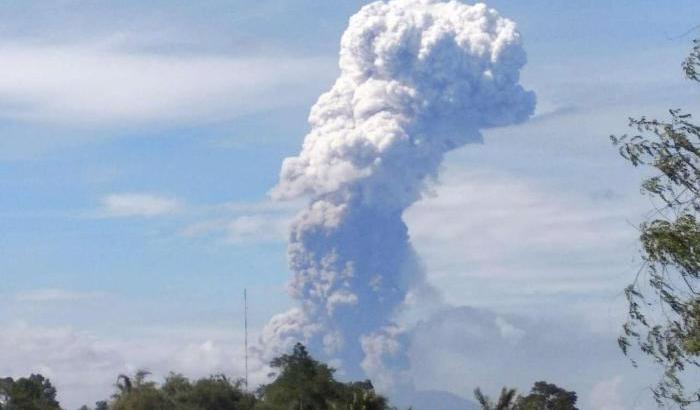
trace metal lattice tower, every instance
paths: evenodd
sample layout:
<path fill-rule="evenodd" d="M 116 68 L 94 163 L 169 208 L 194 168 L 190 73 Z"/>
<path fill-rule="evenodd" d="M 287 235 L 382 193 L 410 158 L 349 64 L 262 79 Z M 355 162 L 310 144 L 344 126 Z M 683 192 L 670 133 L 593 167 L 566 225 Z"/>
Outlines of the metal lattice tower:
<path fill-rule="evenodd" d="M 244 338 L 245 360 L 245 380 L 246 390 L 248 390 L 248 316 L 247 293 L 247 289 L 244 288 L 244 331 L 245 335 Z"/>

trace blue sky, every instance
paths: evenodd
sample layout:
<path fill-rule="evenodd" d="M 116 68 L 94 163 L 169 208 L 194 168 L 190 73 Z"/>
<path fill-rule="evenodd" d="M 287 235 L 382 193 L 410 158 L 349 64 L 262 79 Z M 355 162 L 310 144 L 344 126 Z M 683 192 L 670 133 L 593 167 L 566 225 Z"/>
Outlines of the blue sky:
<path fill-rule="evenodd" d="M 71 407 L 108 395 L 113 375 L 145 366 L 161 373 L 171 369 L 197 374 L 240 371 L 242 288 L 250 290 L 252 331 L 257 333 L 272 315 L 288 308 L 285 232 L 290 219 L 303 204 L 270 202 L 266 194 L 276 182 L 282 159 L 299 151 L 310 105 L 335 79 L 338 43 L 348 19 L 366 1 L 310 1 L 96 2 L 66 0 L 51 3 L 27 1 L 0 4 L 0 284 L 0 374 L 20 375 L 39 370 L 55 379 Z M 650 205 L 637 194 L 641 171 L 627 167 L 609 144 L 608 134 L 624 132 L 627 116 L 663 115 L 669 107 L 698 108 L 696 90 L 681 78 L 680 63 L 695 32 L 679 37 L 696 24 L 700 6 L 696 1 L 595 1 L 567 2 L 502 0 L 487 3 L 518 23 L 529 58 L 522 81 L 538 95 L 537 115 L 527 124 L 487 131 L 484 145 L 469 145 L 449 155 L 436 193 L 410 209 L 405 217 L 430 279 L 450 303 L 478 308 L 528 323 L 548 319 L 561 323 L 562 335 L 583 322 L 583 337 L 613 345 L 625 307 L 620 292 L 637 267 L 634 226 Z M 580 393 L 586 409 L 634 408 L 631 399 L 641 386 L 624 359 L 561 378 Z M 524 359 L 512 380 L 479 373 L 486 388 L 509 384 L 525 388 L 538 377 L 560 375 L 548 365 L 533 373 L 534 364 Z M 439 373 L 424 379 L 425 387 L 467 394 L 474 386 Z M 618 407 L 596 405 L 606 393 Z M 585 346 L 573 353 L 573 362 L 586 357 Z M 75 359 L 89 363 L 84 370 L 70 365 Z"/>

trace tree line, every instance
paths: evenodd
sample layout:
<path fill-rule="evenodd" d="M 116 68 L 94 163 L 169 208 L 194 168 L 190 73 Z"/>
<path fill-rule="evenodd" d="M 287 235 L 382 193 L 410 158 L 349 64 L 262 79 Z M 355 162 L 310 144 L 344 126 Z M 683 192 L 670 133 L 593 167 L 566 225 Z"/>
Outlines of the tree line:
<path fill-rule="evenodd" d="M 115 384 L 115 391 L 111 398 L 96 403 L 91 407 L 85 405 L 77 410 L 396 410 L 385 397 L 376 393 L 370 380 L 344 383 L 336 380 L 333 368 L 313 358 L 302 344 L 297 344 L 290 353 L 274 358 L 269 365 L 275 370 L 272 382 L 261 386 L 254 391 L 248 391 L 242 379 L 231 379 L 224 375 L 215 375 L 193 381 L 180 374 L 170 373 L 161 385 L 151 381 L 147 371 L 139 371 L 132 375 L 119 375 Z M 576 410 L 576 394 L 544 382 L 537 382 L 529 395 L 516 397 L 516 390 L 504 388 L 495 404 L 479 390 L 475 390 L 475 397 L 484 410 Z M 49 380 L 38 374 L 15 380 L 11 378 L 0 379 L 0 410 L 63 410 L 57 399 L 57 391 Z"/>

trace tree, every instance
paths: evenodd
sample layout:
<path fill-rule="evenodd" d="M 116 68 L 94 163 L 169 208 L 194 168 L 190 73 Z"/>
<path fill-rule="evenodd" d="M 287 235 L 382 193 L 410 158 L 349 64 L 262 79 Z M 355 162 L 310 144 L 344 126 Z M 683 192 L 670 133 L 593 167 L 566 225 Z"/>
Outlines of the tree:
<path fill-rule="evenodd" d="M 233 382 L 224 375 L 215 375 L 205 379 L 201 379 L 192 385 L 192 387 L 179 397 L 174 397 L 176 403 L 180 405 L 188 405 L 200 410 L 253 410 L 255 403 L 255 397 L 243 391 L 241 380 Z"/>
<path fill-rule="evenodd" d="M 302 410 L 321 410 L 328 409 L 331 402 L 340 399 L 339 384 L 333 377 L 334 370 L 326 365 L 313 359 L 302 344 L 298 343 L 294 346 L 292 354 L 285 354 L 272 360 L 270 366 L 280 371 L 273 383 L 261 387 L 260 393 L 264 402 L 276 408 L 292 408 Z"/>
<path fill-rule="evenodd" d="M 163 392 L 158 389 L 155 383 L 146 380 L 150 373 L 140 369 L 133 378 L 126 375 L 119 375 L 116 382 L 117 392 L 114 396 L 114 400 L 110 407 L 111 410 L 171 410 L 174 408 L 173 404 Z"/>
<path fill-rule="evenodd" d="M 0 409 L 5 410 L 60 410 L 60 406 L 56 398 L 56 390 L 49 380 L 38 374 L 33 374 L 28 377 L 15 380 L 11 378 L 7 378 L 0 380 Z"/>
<path fill-rule="evenodd" d="M 260 397 L 259 409 L 285 410 L 289 409 L 300 410 L 328 410 L 332 409 L 363 410 L 386 410 L 390 408 L 385 398 L 375 393 L 372 383 L 368 380 L 362 382 L 342 383 L 334 379 L 334 370 L 325 364 L 313 359 L 304 346 L 299 343 L 294 346 L 292 354 L 285 354 L 273 359 L 270 364 L 276 371 L 274 382 L 263 386 L 257 391 Z"/>
<path fill-rule="evenodd" d="M 0 381 L 0 410 L 4 409 L 10 398 L 10 393 L 11 387 L 14 382 L 12 378 L 2 378 Z"/>
<path fill-rule="evenodd" d="M 498 401 L 494 404 L 489 397 L 483 394 L 479 388 L 474 389 L 474 395 L 483 410 L 515 410 L 516 390 L 504 387 L 501 391 Z"/>
<path fill-rule="evenodd" d="M 620 347 L 627 356 L 631 354 L 630 348 L 634 345 L 645 355 L 663 368 L 661 379 L 653 389 L 654 398 L 660 405 L 669 400 L 682 408 L 700 400 L 700 388 L 686 389 L 685 375 L 688 369 L 700 367 L 700 282 L 700 227 L 697 222 L 700 209 L 700 127 L 692 122 L 691 115 L 672 108 L 669 120 L 630 119 L 630 125 L 636 132 L 631 136 L 611 137 L 623 157 L 635 166 L 645 166 L 654 173 L 642 182 L 642 192 L 653 200 L 656 208 L 652 217 L 640 225 L 640 239 L 643 264 L 635 280 L 625 290 L 629 308 L 629 316 L 619 340 Z M 696 82 L 700 81 L 700 40 L 696 40 L 692 51 L 682 66 L 687 78 Z"/>
<path fill-rule="evenodd" d="M 384 397 L 375 393 L 374 388 L 371 381 L 367 380 L 363 382 L 359 382 L 349 383 L 345 385 L 343 402 L 347 404 L 347 410 L 382 410 L 389 409 L 388 400 Z"/>
<path fill-rule="evenodd" d="M 500 395 L 496 403 L 495 403 L 478 388 L 474 389 L 474 395 L 483 410 L 579 410 L 575 406 L 577 399 L 577 393 L 568 391 L 557 386 L 543 381 L 540 381 L 535 383 L 530 392 L 527 396 L 522 396 L 516 395 L 516 390 L 509 388 L 502 388 Z"/>
<path fill-rule="evenodd" d="M 148 380 L 150 372 L 141 370 L 132 375 L 119 375 L 115 383 L 115 392 L 110 401 L 98 401 L 94 410 L 391 410 L 386 398 L 376 393 L 370 381 L 343 383 L 334 379 L 334 369 L 312 358 L 304 346 L 298 343 L 291 353 L 272 359 L 271 366 L 278 370 L 271 383 L 259 389 L 260 398 L 244 389 L 242 380 L 231 379 L 224 375 L 215 375 L 192 381 L 180 374 L 170 373 L 162 384 Z M 56 399 L 56 390 L 48 380 L 39 375 L 32 375 L 28 378 L 14 380 L 10 378 L 0 379 L 0 410 L 61 410 Z M 91 410 L 85 404 L 77 410 Z"/>
<path fill-rule="evenodd" d="M 111 403 L 103 402 L 98 402 L 96 410 L 186 410 L 251 410 L 255 409 L 256 399 L 254 395 L 243 391 L 241 381 L 232 381 L 224 375 L 217 375 L 192 382 L 181 374 L 170 373 L 161 386 L 147 379 L 149 373 L 145 371 L 139 371 L 132 377 L 125 375 L 118 376 L 115 386 L 117 390 Z"/>
<path fill-rule="evenodd" d="M 187 399 L 192 390 L 192 385 L 189 379 L 180 374 L 171 372 L 166 378 L 165 382 L 161 388 L 167 396 L 176 401 L 182 401 Z"/>
<path fill-rule="evenodd" d="M 534 385 L 530 393 L 526 396 L 517 399 L 517 410 L 578 410 L 575 405 L 577 401 L 577 393 L 565 390 L 553 384 L 550 384 L 543 381 L 537 381 Z"/>

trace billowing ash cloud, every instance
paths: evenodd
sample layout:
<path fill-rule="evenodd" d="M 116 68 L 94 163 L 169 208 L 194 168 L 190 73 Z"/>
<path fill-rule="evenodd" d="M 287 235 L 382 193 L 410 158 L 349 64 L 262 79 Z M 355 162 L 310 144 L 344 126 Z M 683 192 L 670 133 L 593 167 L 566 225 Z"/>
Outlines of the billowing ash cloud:
<path fill-rule="evenodd" d="M 340 43 L 340 75 L 331 90 L 320 96 L 310 113 L 311 130 L 305 139 L 300 155 L 284 160 L 279 184 L 272 193 L 278 199 L 311 197 L 310 205 L 297 218 L 291 230 L 289 246 L 290 266 L 294 273 L 289 290 L 299 306 L 272 319 L 262 335 L 262 345 L 269 352 L 276 353 L 301 340 L 350 375 L 368 374 L 387 387 L 392 380 L 383 371 L 388 368 L 400 376 L 407 333 L 393 322 L 409 304 L 420 304 L 435 294 L 426 283 L 421 266 L 413 250 L 401 213 L 418 199 L 435 176 L 445 153 L 470 142 L 481 142 L 481 129 L 523 122 L 534 112 L 535 96 L 519 85 L 519 72 L 527 59 L 514 23 L 482 4 L 469 6 L 456 1 L 418 0 L 395 0 L 368 4 L 352 17 Z"/>

